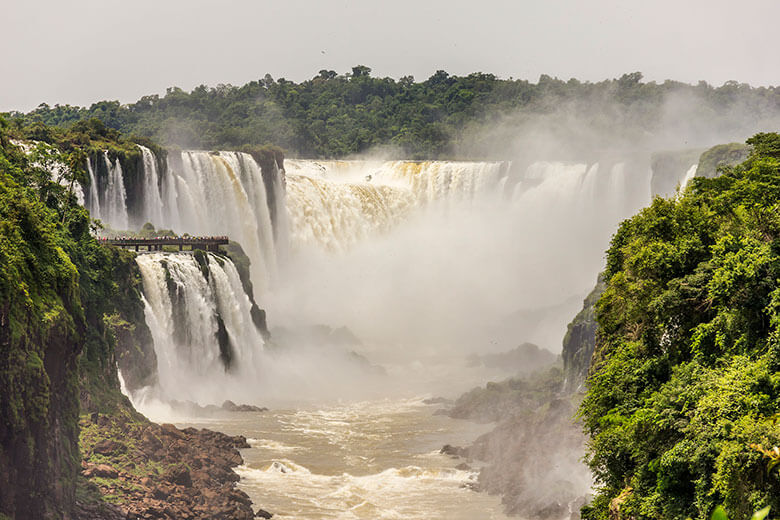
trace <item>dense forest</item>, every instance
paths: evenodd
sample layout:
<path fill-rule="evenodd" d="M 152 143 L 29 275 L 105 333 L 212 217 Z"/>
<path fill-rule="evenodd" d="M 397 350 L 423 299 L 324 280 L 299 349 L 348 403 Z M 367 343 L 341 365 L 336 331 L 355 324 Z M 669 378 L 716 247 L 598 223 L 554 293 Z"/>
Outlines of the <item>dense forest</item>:
<path fill-rule="evenodd" d="M 694 129 L 697 133 L 721 135 L 717 143 L 735 138 L 717 133 L 725 130 L 752 135 L 764 120 L 780 120 L 780 87 L 757 88 L 731 81 L 717 88 L 702 81 L 695 86 L 668 80 L 662 83 L 643 82 L 641 72 L 595 83 L 556 79 L 543 74 L 536 83 L 481 73 L 456 76 L 440 70 L 422 82 L 408 76 L 398 79 L 373 77 L 367 66 L 357 66 L 344 75 L 325 69 L 312 79 L 297 83 L 281 78 L 275 80 L 269 75 L 241 86 L 219 85 L 211 89 L 202 84 L 188 93 L 177 87 L 169 88 L 164 96 L 150 95 L 125 106 L 116 101 L 100 101 L 85 109 L 67 105 L 42 105 L 28 114 L 11 113 L 13 119 L 67 127 L 75 122 L 98 118 L 109 128 L 151 138 L 160 144 L 203 149 L 235 149 L 248 145 L 274 144 L 300 157 L 340 157 L 387 147 L 394 155 L 412 158 L 432 158 L 475 157 L 510 153 L 521 127 L 532 135 L 563 133 L 582 141 L 584 133 L 604 135 L 598 142 L 589 142 L 585 149 L 613 147 L 619 140 L 634 144 L 656 134 L 663 143 L 670 126 Z"/>
<path fill-rule="evenodd" d="M 583 517 L 591 520 L 612 518 L 663 519 L 708 518 L 717 504 L 724 504 L 731 518 L 743 519 L 767 504 L 780 511 L 780 477 L 777 466 L 780 425 L 776 420 L 780 405 L 780 285 L 780 134 L 759 134 L 748 140 L 753 150 L 746 161 L 734 167 L 725 167 L 717 178 L 696 178 L 680 198 L 656 198 L 651 205 L 620 226 L 608 250 L 605 276 L 606 288 L 596 307 L 598 325 L 597 344 L 581 414 L 591 439 L 587 459 L 600 487 L 592 505 L 585 508 Z"/>

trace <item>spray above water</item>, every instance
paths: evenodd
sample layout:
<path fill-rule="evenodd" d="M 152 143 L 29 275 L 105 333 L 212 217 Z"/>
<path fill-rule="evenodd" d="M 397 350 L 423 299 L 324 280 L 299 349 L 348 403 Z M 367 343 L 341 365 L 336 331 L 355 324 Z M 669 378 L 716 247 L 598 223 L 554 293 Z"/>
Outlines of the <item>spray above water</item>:
<path fill-rule="evenodd" d="M 520 172 L 503 162 L 326 161 L 286 160 L 286 171 L 263 172 L 250 155 L 236 152 L 184 152 L 169 155 L 166 169 L 161 172 L 151 151 L 143 147 L 143 200 L 127 219 L 196 234 L 226 234 L 241 243 L 250 260 L 253 292 L 280 341 L 295 344 L 270 356 L 262 350 L 262 339 L 243 335 L 241 323 L 250 323 L 245 304 L 229 304 L 246 298 L 231 262 L 208 256 L 208 277 L 191 257 L 148 255 L 138 258 L 144 274 L 144 290 L 160 366 L 160 386 L 170 398 L 213 401 L 250 394 L 262 404 L 269 395 L 318 395 L 317 386 L 329 389 L 331 397 L 356 395 L 377 382 L 370 374 L 362 379 L 350 351 L 355 350 L 381 365 L 411 393 L 442 390 L 457 380 L 468 386 L 475 382 L 462 376 L 465 358 L 471 353 L 501 352 L 530 340 L 556 353 L 567 324 L 593 283 L 610 236 L 619 221 L 650 201 L 650 170 L 646 164 L 535 162 Z M 349 328 L 357 342 L 325 346 L 322 334 L 294 333 L 320 325 Z M 225 336 L 236 352 L 229 371 L 224 370 L 226 355 Z M 420 381 L 419 387 L 407 384 L 410 379 Z M 239 315 L 243 322 L 228 323 Z M 466 389 L 453 385 L 450 392 Z"/>
<path fill-rule="evenodd" d="M 146 322 L 151 330 L 158 362 L 159 393 L 167 399 L 209 402 L 237 389 L 234 382 L 247 374 L 256 375 L 264 347 L 264 338 L 252 318 L 252 303 L 243 288 L 236 268 L 230 260 L 210 254 L 204 254 L 198 259 L 195 255 L 152 253 L 137 256 L 137 260 L 143 279 Z"/>
<path fill-rule="evenodd" d="M 427 393 L 453 396 L 498 375 L 496 368 L 466 366 L 469 354 L 507 351 L 528 340 L 557 352 L 567 322 L 576 312 L 602 264 L 602 254 L 617 223 L 650 201 L 650 168 L 624 163 L 534 162 L 519 173 L 505 163 L 326 161 L 288 160 L 285 191 L 281 175 L 268 179 L 249 155 L 232 152 L 184 152 L 169 159 L 167 171 L 159 172 L 151 152 L 141 149 L 145 173 L 142 210 L 128 220 L 157 219 L 180 230 L 208 234 L 227 234 L 241 242 L 252 263 L 250 279 L 274 329 L 268 342 L 254 320 L 252 299 L 232 260 L 216 254 L 148 253 L 136 257 L 143 279 L 146 320 L 151 330 L 158 364 L 158 384 L 134 392 L 133 403 L 153 419 L 183 421 L 181 400 L 216 406 L 226 399 L 274 407 L 275 411 L 238 417 L 212 407 L 208 418 L 188 421 L 253 438 L 240 472 L 241 486 L 256 502 L 293 518 L 421 518 L 504 517 L 497 498 L 470 492 L 480 470 L 438 453 L 446 435 L 463 434 L 450 442 L 470 443 L 486 426 L 435 415 L 420 402 L 402 399 Z M 589 485 L 589 472 L 579 463 L 535 480 L 562 486 L 566 496 L 583 496 Z"/>

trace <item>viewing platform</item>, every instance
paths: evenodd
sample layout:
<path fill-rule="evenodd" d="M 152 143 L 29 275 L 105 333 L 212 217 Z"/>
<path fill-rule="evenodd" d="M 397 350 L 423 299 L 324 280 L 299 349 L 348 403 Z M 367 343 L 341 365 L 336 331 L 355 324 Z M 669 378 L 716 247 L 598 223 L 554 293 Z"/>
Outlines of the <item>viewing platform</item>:
<path fill-rule="evenodd" d="M 186 246 L 191 250 L 199 249 L 214 252 L 219 252 L 219 246 L 228 244 L 230 239 L 226 236 L 192 237 L 164 237 L 137 238 L 125 237 L 103 238 L 97 239 L 100 243 L 117 246 L 125 248 L 133 248 L 137 251 L 145 250 L 148 251 L 163 251 L 163 246 L 169 246 L 178 247 L 178 251 L 184 251 Z"/>

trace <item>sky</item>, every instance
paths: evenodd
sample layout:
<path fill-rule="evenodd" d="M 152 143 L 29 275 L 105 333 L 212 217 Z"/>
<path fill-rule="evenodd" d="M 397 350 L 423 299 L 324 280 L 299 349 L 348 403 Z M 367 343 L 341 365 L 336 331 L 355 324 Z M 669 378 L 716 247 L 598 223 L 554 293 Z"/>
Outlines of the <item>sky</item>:
<path fill-rule="evenodd" d="M 313 78 L 321 68 L 345 73 L 358 63 L 372 68 L 372 75 L 424 79 L 440 69 L 459 76 L 478 71 L 536 82 L 541 74 L 592 81 L 618 77 L 627 72 L 641 71 L 647 80 L 672 79 L 694 84 L 702 79 L 717 86 L 730 79 L 755 85 L 780 85 L 780 60 L 777 56 L 776 30 L 780 17 L 779 0 L 478 0 L 339 0 L 69 0 L 0 0 L 0 111 L 34 109 L 39 103 L 82 105 L 105 99 L 130 103 L 147 94 L 162 94 L 173 85 L 189 90 L 198 85 L 243 84 L 268 74 L 297 81 Z"/>

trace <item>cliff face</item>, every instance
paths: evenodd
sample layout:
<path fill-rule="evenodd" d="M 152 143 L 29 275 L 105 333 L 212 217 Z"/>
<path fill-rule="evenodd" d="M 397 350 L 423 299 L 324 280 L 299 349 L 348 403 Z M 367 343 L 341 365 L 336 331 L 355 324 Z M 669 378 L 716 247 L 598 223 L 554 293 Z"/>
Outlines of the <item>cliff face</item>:
<path fill-rule="evenodd" d="M 701 177 L 713 178 L 717 175 L 719 166 L 733 166 L 740 163 L 746 159 L 749 153 L 749 146 L 743 143 L 730 143 L 715 146 L 702 153 L 699 161 L 696 176 Z"/>
<path fill-rule="evenodd" d="M 590 485 L 589 472 L 580 459 L 584 448 L 584 437 L 580 425 L 573 420 L 580 396 L 559 394 L 564 377 L 559 367 L 553 367 L 524 379 L 514 378 L 499 382 L 488 383 L 484 388 L 476 388 L 460 397 L 448 412 L 451 417 L 483 421 L 497 421 L 495 429 L 481 436 L 467 449 L 445 448 L 445 452 L 485 462 L 479 474 L 478 489 L 493 494 L 500 494 L 506 511 L 533 520 L 579 520 L 578 509 L 585 501 Z"/>
<path fill-rule="evenodd" d="M 651 158 L 651 168 L 652 172 L 651 183 L 651 195 L 668 196 L 674 194 L 675 190 L 680 182 L 680 180 L 691 166 L 697 164 L 699 157 L 703 150 L 701 149 L 696 149 L 692 150 L 684 150 L 654 153 Z"/>
<path fill-rule="evenodd" d="M 78 419 L 80 403 L 87 409 L 110 408 L 125 401 L 118 389 L 114 367 L 115 328 L 111 317 L 124 315 L 115 302 L 115 295 L 127 292 L 126 280 L 119 276 L 132 263 L 131 256 L 100 246 L 90 234 L 89 214 L 78 205 L 67 186 L 50 180 L 50 173 L 32 161 L 8 140 L 0 123 L 0 270 L 4 273 L 0 280 L 0 513 L 15 518 L 58 519 L 71 517 L 80 462 L 78 443 Z M 58 158 L 64 164 L 77 164 L 69 153 Z"/>
<path fill-rule="evenodd" d="M 563 342 L 562 356 L 564 365 L 564 392 L 570 393 L 582 390 L 587 376 L 595 346 L 597 324 L 595 313 L 595 305 L 605 288 L 604 280 L 600 275 L 597 284 L 584 301 L 582 309 L 568 326 Z"/>

